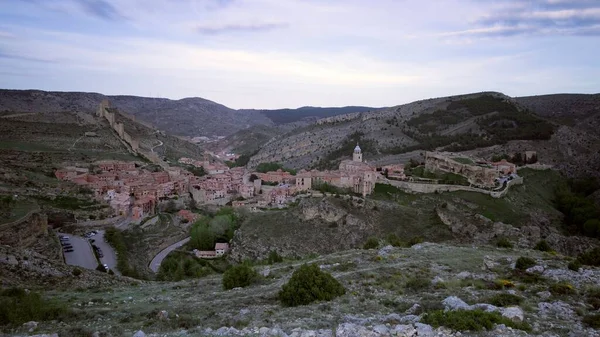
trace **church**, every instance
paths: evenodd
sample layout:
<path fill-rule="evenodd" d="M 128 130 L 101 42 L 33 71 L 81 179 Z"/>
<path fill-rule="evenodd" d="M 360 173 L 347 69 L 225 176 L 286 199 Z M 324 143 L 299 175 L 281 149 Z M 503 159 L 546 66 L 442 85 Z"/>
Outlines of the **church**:
<path fill-rule="evenodd" d="M 325 182 L 337 187 L 351 189 L 354 193 L 358 193 L 364 196 L 368 195 L 372 193 L 377 179 L 377 173 L 376 168 L 371 166 L 363 161 L 362 150 L 357 143 L 352 155 L 352 160 L 346 159 L 341 162 L 337 171 L 300 171 L 296 177 L 296 190 L 307 190 L 311 189 L 313 184 L 317 184 L 320 182 Z"/>

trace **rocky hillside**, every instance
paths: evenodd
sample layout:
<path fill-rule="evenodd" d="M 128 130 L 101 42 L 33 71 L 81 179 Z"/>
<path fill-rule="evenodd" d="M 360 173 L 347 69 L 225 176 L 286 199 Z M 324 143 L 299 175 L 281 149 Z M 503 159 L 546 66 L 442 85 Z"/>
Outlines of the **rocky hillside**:
<path fill-rule="evenodd" d="M 571 260 L 562 256 L 533 250 L 519 250 L 486 246 L 477 247 L 457 245 L 422 243 L 408 248 L 386 246 L 369 250 L 350 250 L 298 260 L 290 260 L 268 266 L 254 266 L 261 276 L 248 287 L 223 290 L 221 276 L 213 275 L 197 280 L 178 282 L 149 282 L 136 286 L 115 284 L 102 288 L 55 291 L 50 294 L 51 298 L 73 312 L 60 321 L 50 320 L 4 328 L 5 333 L 19 336 L 58 333 L 62 336 L 90 336 L 95 333 L 101 336 L 317 336 L 321 337 L 512 336 L 599 336 L 597 325 L 599 289 L 597 283 L 600 271 L 597 267 L 584 266 L 578 270 L 569 270 L 568 265 Z M 345 289 L 345 294 L 333 300 L 295 307 L 285 307 L 278 301 L 277 293 L 302 264 L 315 264 L 338 280 Z"/>
<path fill-rule="evenodd" d="M 378 109 L 376 108 L 360 106 L 334 107 L 311 107 L 307 106 L 294 109 L 257 110 L 248 109 L 243 111 L 256 111 L 262 113 L 270 119 L 276 124 L 284 124 L 291 123 L 303 120 L 309 120 L 315 118 L 319 119 L 345 114 L 360 112 L 366 112 Z"/>
<path fill-rule="evenodd" d="M 233 110 L 222 105 L 202 98 L 187 98 L 176 100 L 131 96 L 112 96 L 95 93 L 69 92 L 49 92 L 34 90 L 0 90 L 0 112 L 19 112 L 23 113 L 34 112 L 77 112 L 94 113 L 99 103 L 104 99 L 108 99 L 113 107 L 154 125 L 160 129 L 174 135 L 198 136 L 207 135 L 205 136 L 227 135 L 239 130 L 258 124 L 271 125 L 272 121 L 259 112 Z"/>
<path fill-rule="evenodd" d="M 524 185 L 512 187 L 506 197 L 497 199 L 475 192 L 462 192 L 409 195 L 389 186 L 377 184 L 373 195 L 365 200 L 340 196 L 317 196 L 300 200 L 298 205 L 282 210 L 250 213 L 234 236 L 232 259 L 240 261 L 247 259 L 265 259 L 271 251 L 290 258 L 302 257 L 314 253 L 327 254 L 341 250 L 362 247 L 369 237 L 386 238 L 392 234 L 405 244 L 418 238 L 433 242 L 492 244 L 500 237 L 509 238 L 516 247 L 530 248 L 543 239 L 549 242 L 554 249 L 564 254 L 574 256 L 598 244 L 596 239 L 566 236 L 564 232 L 563 215 L 553 206 L 554 189 L 565 182 L 565 178 L 554 170 L 538 171 L 523 169 L 518 172 L 524 178 Z"/>
<path fill-rule="evenodd" d="M 543 154 L 537 157 L 542 163 L 562 165 L 568 173 L 575 175 L 590 174 L 592 167 L 600 167 L 600 135 L 596 126 L 600 117 L 596 96 L 590 95 L 578 109 L 578 100 L 565 100 L 561 112 L 557 114 L 548 111 L 549 104 L 533 103 L 556 99 L 552 96 L 544 96 L 533 99 L 525 98 L 514 99 L 498 93 L 485 92 L 476 94 L 431 99 L 371 112 L 348 114 L 322 119 L 313 124 L 295 129 L 273 138 L 250 160 L 249 166 L 253 167 L 262 162 L 276 161 L 293 168 L 335 168 L 341 159 L 349 156 L 356 142 L 360 143 L 366 160 L 380 164 L 401 160 L 415 151 L 432 150 L 437 149 L 456 152 L 480 149 L 491 149 L 497 153 L 512 151 L 516 149 L 537 151 Z M 564 119 L 571 104 L 577 112 L 575 118 Z"/>

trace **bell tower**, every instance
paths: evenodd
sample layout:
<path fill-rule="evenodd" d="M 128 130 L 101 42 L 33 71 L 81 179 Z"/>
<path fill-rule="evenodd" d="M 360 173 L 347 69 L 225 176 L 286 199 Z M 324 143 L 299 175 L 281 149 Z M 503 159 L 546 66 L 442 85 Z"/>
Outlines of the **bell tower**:
<path fill-rule="evenodd" d="M 357 144 L 354 150 L 353 155 L 353 161 L 358 162 L 362 162 L 362 153 L 361 149 L 357 142 Z"/>

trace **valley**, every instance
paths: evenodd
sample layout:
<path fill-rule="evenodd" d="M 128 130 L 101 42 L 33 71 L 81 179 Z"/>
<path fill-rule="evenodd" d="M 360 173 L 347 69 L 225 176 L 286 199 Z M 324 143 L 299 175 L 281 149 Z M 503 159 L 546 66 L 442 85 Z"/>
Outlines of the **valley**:
<path fill-rule="evenodd" d="M 0 94 L 0 273 L 2 280 L 2 332 L 10 335 L 111 336 L 457 336 L 597 335 L 600 217 L 598 173 L 600 169 L 597 95 L 557 95 L 515 98 L 489 92 L 431 99 L 388 108 L 305 108 L 285 110 L 233 110 L 203 99 L 168 100 L 94 94 L 4 90 Z M 309 264 L 339 282 L 344 291 L 330 298 L 296 306 L 286 305 L 279 291 Z M 238 119 L 235 125 L 216 119 L 205 125 L 217 135 L 227 135 L 216 142 L 197 144 L 191 140 L 195 121 L 221 113 L 223 119 Z M 65 243 L 59 236 L 67 236 L 74 252 L 66 252 Z M 163 113 L 177 118 L 150 118 Z M 102 257 L 90 245 L 101 247 Z M 97 235 L 83 238 L 94 229 Z"/>

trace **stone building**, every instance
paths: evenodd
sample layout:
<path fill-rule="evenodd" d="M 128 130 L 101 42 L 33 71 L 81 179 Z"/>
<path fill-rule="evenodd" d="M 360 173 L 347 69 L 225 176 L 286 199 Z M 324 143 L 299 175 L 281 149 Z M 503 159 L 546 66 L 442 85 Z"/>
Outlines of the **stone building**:
<path fill-rule="evenodd" d="M 443 154 L 434 152 L 425 152 L 425 168 L 430 171 L 436 171 L 438 170 L 457 174 L 466 177 L 471 184 L 484 187 L 494 187 L 496 179 L 499 175 L 498 170 L 494 168 L 473 164 L 466 164 L 458 162 Z"/>

